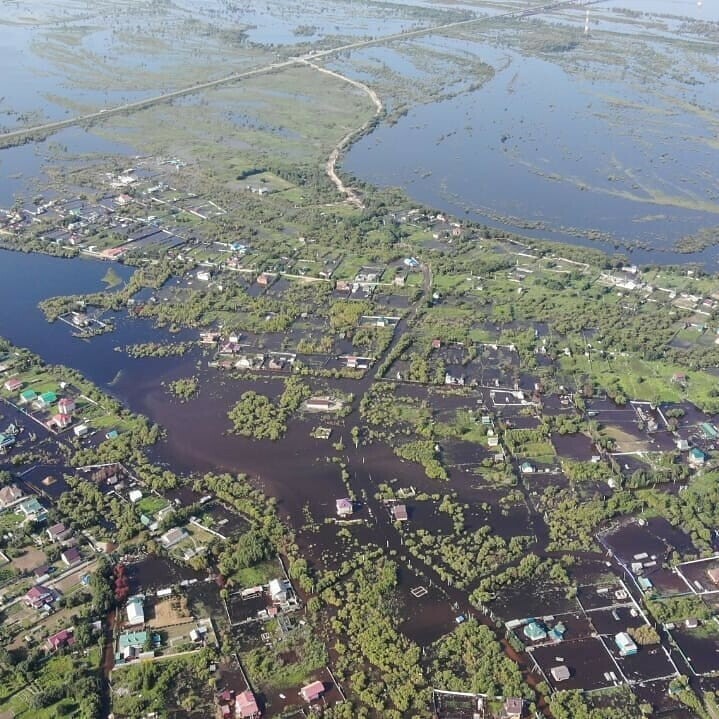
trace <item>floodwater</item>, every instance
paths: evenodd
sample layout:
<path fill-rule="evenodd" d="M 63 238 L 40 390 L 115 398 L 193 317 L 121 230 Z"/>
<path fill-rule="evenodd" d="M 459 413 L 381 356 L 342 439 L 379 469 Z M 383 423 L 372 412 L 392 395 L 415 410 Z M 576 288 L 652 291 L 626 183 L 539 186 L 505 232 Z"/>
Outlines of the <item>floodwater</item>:
<path fill-rule="evenodd" d="M 557 63 L 480 43 L 462 43 L 441 38 L 442 48 L 459 46 L 495 67 L 496 75 L 479 90 L 442 101 L 415 106 L 393 125 L 384 125 L 355 143 L 343 160 L 343 170 L 378 186 L 400 186 L 422 203 L 493 226 L 501 226 L 521 234 L 552 239 L 613 251 L 615 243 L 643 244 L 630 252 L 635 261 L 672 262 L 703 261 L 716 258 L 710 251 L 678 256 L 670 251 L 677 240 L 700 229 L 719 225 L 719 201 L 711 170 L 719 160 L 718 148 L 710 146 L 715 127 L 696 111 L 687 109 L 692 100 L 702 106 L 708 96 L 719 97 L 719 80 L 702 75 L 700 100 L 687 86 L 670 90 L 688 103 L 672 107 L 656 86 L 643 88 L 629 78 L 605 80 L 580 68 L 571 73 Z M 637 108 L 652 107 L 651 123 Z M 389 67 L 402 74 L 403 64 L 394 66 L 388 56 Z M 592 240 L 586 234 L 595 233 L 606 242 Z M 351 65 L 344 61 L 342 68 L 351 74 Z"/>

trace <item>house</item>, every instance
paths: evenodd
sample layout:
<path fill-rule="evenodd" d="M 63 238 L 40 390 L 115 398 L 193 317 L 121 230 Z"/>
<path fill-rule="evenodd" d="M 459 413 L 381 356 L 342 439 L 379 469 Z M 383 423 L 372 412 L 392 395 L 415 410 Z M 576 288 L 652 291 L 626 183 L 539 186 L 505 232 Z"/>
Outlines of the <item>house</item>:
<path fill-rule="evenodd" d="M 89 427 L 85 424 L 81 424 L 75 426 L 73 430 L 75 436 L 79 438 L 83 437 L 87 435 L 89 431 Z"/>
<path fill-rule="evenodd" d="M 315 681 L 303 687 L 300 691 L 301 696 L 309 703 L 318 700 L 324 691 L 324 684 L 320 681 Z"/>
<path fill-rule="evenodd" d="M 75 547 L 71 547 L 62 552 L 60 556 L 62 561 L 68 566 L 72 566 L 80 562 L 82 558 L 79 550 Z"/>
<path fill-rule="evenodd" d="M 570 671 L 566 665 L 558 665 L 560 666 L 553 667 L 550 671 L 551 675 L 555 682 L 560 682 L 568 680 L 570 677 Z"/>
<path fill-rule="evenodd" d="M 207 627 L 203 625 L 200 625 L 190 631 L 189 635 L 190 641 L 197 643 L 204 640 L 207 634 Z"/>
<path fill-rule="evenodd" d="M 255 696 L 250 690 L 246 690 L 237 696 L 235 700 L 235 716 L 244 719 L 254 719 L 260 716 L 260 713 Z"/>
<path fill-rule="evenodd" d="M 676 446 L 679 451 L 688 451 L 689 449 L 689 444 L 688 440 L 684 439 L 677 439 L 676 442 Z"/>
<path fill-rule="evenodd" d="M 211 275 L 210 271 L 206 270 L 201 270 L 196 273 L 196 275 L 197 279 L 204 282 L 209 282 L 211 278 Z"/>
<path fill-rule="evenodd" d="M 0 490 L 0 508 L 6 508 L 16 503 L 24 497 L 23 491 L 14 484 L 3 487 Z"/>
<path fill-rule="evenodd" d="M 536 620 L 532 620 L 526 624 L 523 630 L 524 635 L 529 639 L 534 642 L 546 639 L 547 635 L 547 632 L 544 626 Z"/>
<path fill-rule="evenodd" d="M 64 429 L 68 427 L 72 424 L 72 417 L 70 414 L 58 413 L 53 416 L 51 420 L 47 422 L 48 429 L 49 428 L 55 427 L 59 430 Z"/>
<path fill-rule="evenodd" d="M 621 656 L 627 656 L 636 654 L 639 649 L 628 633 L 624 632 L 620 632 L 615 637 L 615 643 Z"/>
<path fill-rule="evenodd" d="M 48 391 L 43 393 L 39 395 L 35 401 L 36 406 L 41 409 L 46 408 L 53 404 L 57 401 L 57 395 L 53 392 Z"/>
<path fill-rule="evenodd" d="M 37 584 L 29 589 L 25 596 L 24 600 L 26 605 L 33 608 L 38 609 L 55 601 L 56 595 L 54 591 L 40 584 Z"/>
<path fill-rule="evenodd" d="M 693 618 L 687 618 L 684 623 L 686 628 L 689 629 L 694 629 L 699 627 L 699 620 L 696 618 L 691 617 Z"/>
<path fill-rule="evenodd" d="M 25 517 L 25 521 L 31 520 L 38 521 L 45 520 L 47 513 L 46 509 L 39 503 L 38 498 L 32 497 L 17 505 L 16 512 L 22 513 Z"/>
<path fill-rule="evenodd" d="M 508 719 L 518 719 L 523 715 L 524 703 L 521 698 L 507 698 L 504 704 L 504 713 Z"/>
<path fill-rule="evenodd" d="M 19 391 L 22 387 L 24 383 L 19 379 L 15 377 L 9 379 L 4 383 L 4 387 L 7 391 L 11 392 L 15 392 Z"/>
<path fill-rule="evenodd" d="M 699 467 L 704 465 L 706 460 L 706 455 L 702 451 L 697 448 L 694 448 L 690 450 L 688 458 L 689 464 L 694 467 Z"/>
<path fill-rule="evenodd" d="M 129 599 L 126 606 L 127 618 L 127 623 L 131 626 L 141 625 L 145 623 L 143 601 L 141 596 L 134 596 Z"/>
<path fill-rule="evenodd" d="M 10 434 L 6 434 L 0 433 L 0 453 L 5 454 L 15 443 L 15 436 Z"/>
<path fill-rule="evenodd" d="M 46 529 L 46 534 L 51 542 L 60 542 L 65 540 L 72 534 L 72 530 L 68 528 L 62 523 L 58 523 Z"/>
<path fill-rule="evenodd" d="M 128 193 L 123 193 L 118 196 L 115 201 L 120 206 L 124 206 L 132 202 L 132 198 Z"/>
<path fill-rule="evenodd" d="M 29 403 L 33 401 L 38 397 L 35 391 L 31 389 L 27 389 L 20 393 L 20 403 L 25 404 Z"/>
<path fill-rule="evenodd" d="M 339 517 L 347 517 L 352 515 L 353 511 L 353 505 L 352 501 L 348 498 L 336 499 L 336 512 Z"/>
<path fill-rule="evenodd" d="M 524 461 L 526 462 L 521 463 L 520 467 L 520 471 L 524 474 L 527 474 L 532 473 L 536 471 L 533 465 L 529 462 Z"/>
<path fill-rule="evenodd" d="M 441 340 L 437 338 L 436 338 L 432 340 L 432 349 L 440 349 L 441 347 Z"/>
<path fill-rule="evenodd" d="M 73 628 L 71 627 L 62 630 L 53 635 L 50 636 L 46 641 L 47 646 L 50 651 L 55 651 L 61 648 L 71 646 L 76 642 L 73 633 Z"/>
<path fill-rule="evenodd" d="M 409 520 L 408 519 L 407 507 L 403 504 L 397 504 L 392 507 L 392 513 L 394 521 L 400 522 Z"/>
<path fill-rule="evenodd" d="M 116 663 L 123 663 L 136 659 L 140 660 L 147 659 L 154 657 L 154 650 L 161 645 L 161 637 L 157 634 L 150 634 L 144 631 L 128 631 L 123 633 L 118 637 L 117 650 L 115 657 Z"/>
<path fill-rule="evenodd" d="M 76 408 L 76 404 L 74 399 L 65 397 L 60 399 L 58 403 L 58 409 L 59 413 L 68 415 L 73 413 Z"/>
<path fill-rule="evenodd" d="M 188 536 L 188 532 L 184 528 L 178 527 L 174 527 L 163 534 L 160 538 L 160 542 L 165 549 L 168 549 L 176 545 Z"/>
<path fill-rule="evenodd" d="M 273 602 L 280 603 L 285 602 L 288 600 L 291 589 L 288 580 L 278 579 L 272 579 L 269 583 L 269 593 Z"/>
<path fill-rule="evenodd" d="M 128 494 L 128 498 L 130 502 L 134 504 L 138 502 L 142 499 L 143 495 L 142 491 L 138 489 L 132 489 Z"/>
<path fill-rule="evenodd" d="M 33 575 L 36 582 L 40 582 L 44 579 L 48 577 L 50 572 L 50 565 L 44 564 L 33 570 Z"/>
<path fill-rule="evenodd" d="M 271 274 L 264 272 L 257 277 L 257 284 L 263 286 L 268 286 L 273 278 Z"/>

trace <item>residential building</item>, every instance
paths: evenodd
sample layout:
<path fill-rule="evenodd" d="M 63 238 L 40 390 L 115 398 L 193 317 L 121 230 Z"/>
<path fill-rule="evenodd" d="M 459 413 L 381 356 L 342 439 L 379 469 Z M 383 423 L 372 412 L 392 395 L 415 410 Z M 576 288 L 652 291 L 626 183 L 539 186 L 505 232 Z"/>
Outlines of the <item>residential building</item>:
<path fill-rule="evenodd" d="M 35 391 L 31 389 L 27 389 L 20 393 L 20 404 L 26 404 L 32 402 L 38 397 Z"/>
<path fill-rule="evenodd" d="M 300 691 L 301 696 L 309 703 L 318 700 L 324 691 L 324 684 L 320 681 L 315 681 L 303 687 Z"/>
<path fill-rule="evenodd" d="M 15 377 L 9 379 L 4 383 L 4 387 L 7 391 L 11 392 L 15 392 L 19 391 L 22 387 L 24 383 L 19 379 Z"/>
<path fill-rule="evenodd" d="M 57 395 L 53 392 L 48 391 L 43 393 L 37 397 L 35 401 L 36 405 L 41 409 L 49 407 L 57 401 Z"/>
<path fill-rule="evenodd" d="M 235 700 L 235 716 L 244 719 L 255 719 L 260 716 L 260 713 L 255 696 L 250 690 L 246 690 L 237 696 Z"/>
<path fill-rule="evenodd" d="M 4 434 L 0 433 L 0 453 L 5 454 L 15 443 L 15 436 L 8 434 Z"/>
<path fill-rule="evenodd" d="M 504 712 L 507 719 L 518 719 L 522 716 L 524 708 L 524 701 L 520 698 L 507 698 L 504 704 Z"/>
<path fill-rule="evenodd" d="M 23 501 L 17 505 L 16 511 L 23 514 L 26 520 L 42 521 L 46 518 L 47 514 L 46 510 L 34 496 Z"/>
<path fill-rule="evenodd" d="M 61 560 L 68 566 L 72 566 L 80 562 L 82 558 L 79 551 L 76 547 L 72 547 L 65 550 L 61 553 Z"/>
<path fill-rule="evenodd" d="M 394 521 L 400 522 L 408 520 L 408 514 L 406 506 L 403 504 L 395 504 L 392 508 L 392 513 Z"/>
<path fill-rule="evenodd" d="M 65 540 L 72 534 L 72 530 L 68 528 L 62 523 L 57 523 L 46 529 L 46 533 L 50 542 L 60 542 Z"/>
<path fill-rule="evenodd" d="M 75 436 L 79 438 L 83 437 L 87 435 L 89 431 L 89 427 L 85 424 L 79 424 L 74 427 L 73 431 Z"/>
<path fill-rule="evenodd" d="M 46 641 L 47 646 L 50 651 L 55 651 L 61 648 L 72 646 L 75 642 L 75 640 L 72 627 L 63 629 L 49 637 Z"/>
<path fill-rule="evenodd" d="M 143 625 L 145 621 L 143 601 L 142 597 L 138 596 L 133 596 L 128 600 L 126 608 L 127 616 L 127 622 L 130 626 Z"/>
<path fill-rule="evenodd" d="M 348 498 L 336 499 L 336 512 L 339 517 L 347 517 L 352 515 L 353 511 L 353 505 L 352 501 Z"/>
<path fill-rule="evenodd" d="M 59 399 L 58 405 L 58 409 L 59 413 L 68 415 L 74 412 L 76 408 L 76 404 L 74 399 L 66 397 Z"/>
<path fill-rule="evenodd" d="M 273 602 L 280 603 L 285 602 L 288 600 L 291 589 L 288 579 L 272 579 L 269 583 L 269 593 Z"/>
<path fill-rule="evenodd" d="M 25 596 L 24 600 L 26 605 L 36 609 L 43 607 L 44 605 L 53 603 L 56 597 L 55 591 L 40 584 L 37 584 L 29 589 Z"/>
<path fill-rule="evenodd" d="M 160 542 L 164 548 L 168 549 L 176 545 L 188 536 L 188 532 L 184 528 L 174 527 L 163 534 L 160 538 Z"/>
<path fill-rule="evenodd" d="M 692 448 L 689 453 L 688 458 L 689 464 L 694 467 L 699 467 L 704 465 L 706 460 L 706 456 L 700 449 L 696 448 Z"/>
<path fill-rule="evenodd" d="M 47 425 L 49 429 L 55 428 L 59 430 L 64 429 L 68 427 L 72 424 L 72 416 L 69 414 L 62 413 L 58 413 L 53 415 L 52 419 L 47 422 Z"/>
<path fill-rule="evenodd" d="M 3 487 L 0 490 L 0 508 L 6 508 L 16 503 L 24 497 L 23 491 L 14 484 Z"/>
<path fill-rule="evenodd" d="M 627 656 L 636 654 L 639 649 L 628 633 L 624 632 L 620 632 L 615 637 L 615 643 L 621 656 Z"/>
<path fill-rule="evenodd" d="M 207 633 L 207 627 L 204 625 L 199 625 L 191 630 L 189 634 L 190 640 L 195 643 L 202 642 L 205 640 Z"/>
<path fill-rule="evenodd" d="M 526 624 L 523 630 L 524 635 L 529 639 L 534 642 L 546 639 L 547 637 L 547 632 L 544 626 L 535 620 L 533 620 Z"/>

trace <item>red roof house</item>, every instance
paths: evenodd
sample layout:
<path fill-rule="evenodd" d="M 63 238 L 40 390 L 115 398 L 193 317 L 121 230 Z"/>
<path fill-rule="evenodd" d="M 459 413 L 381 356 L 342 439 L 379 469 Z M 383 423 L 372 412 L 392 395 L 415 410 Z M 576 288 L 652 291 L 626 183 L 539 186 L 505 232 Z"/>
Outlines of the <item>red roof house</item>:
<path fill-rule="evenodd" d="M 68 415 L 75 411 L 76 405 L 74 400 L 70 398 L 65 397 L 60 399 L 58 403 L 58 409 L 61 414 L 66 414 Z"/>
<path fill-rule="evenodd" d="M 72 628 L 66 628 L 47 638 L 47 646 L 51 651 L 55 651 L 61 647 L 72 646 L 75 642 Z"/>
<path fill-rule="evenodd" d="M 315 681 L 301 688 L 300 693 L 305 700 L 305 701 L 310 702 L 317 701 L 324 691 L 324 684 L 320 681 Z"/>
<path fill-rule="evenodd" d="M 254 694 L 249 689 L 236 696 L 235 705 L 236 716 L 245 719 L 255 719 L 261 715 Z"/>
<path fill-rule="evenodd" d="M 45 604 L 53 602 L 56 599 L 53 590 L 39 584 L 30 588 L 30 589 L 25 596 L 25 604 L 34 608 L 40 608 Z"/>
<path fill-rule="evenodd" d="M 53 425 L 58 429 L 64 429 L 68 427 L 72 424 L 72 418 L 70 414 L 62 413 L 56 413 L 52 418 L 47 424 L 51 429 Z"/>
<path fill-rule="evenodd" d="M 7 391 L 14 392 L 22 388 L 23 383 L 20 379 L 16 378 L 9 378 L 4 384 L 4 386 Z"/>

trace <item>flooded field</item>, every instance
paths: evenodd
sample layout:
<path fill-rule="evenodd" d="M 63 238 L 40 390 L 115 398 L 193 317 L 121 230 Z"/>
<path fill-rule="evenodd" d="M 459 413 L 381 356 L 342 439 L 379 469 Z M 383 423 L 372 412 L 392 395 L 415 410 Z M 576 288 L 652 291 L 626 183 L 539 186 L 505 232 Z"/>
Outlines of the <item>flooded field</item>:
<path fill-rule="evenodd" d="M 127 568 L 127 574 L 132 592 L 149 591 L 155 591 L 185 582 L 200 582 L 205 579 L 205 575 L 195 571 L 187 566 L 162 557 L 150 555 L 139 561 L 129 564 Z"/>
<path fill-rule="evenodd" d="M 619 17 L 599 8 L 589 38 L 581 37 L 579 12 L 562 12 L 555 19 L 559 24 L 523 28 L 530 38 L 502 26 L 478 39 L 467 34 L 451 40 L 435 37 L 417 41 L 416 53 L 440 46 L 479 57 L 495 69 L 494 77 L 477 91 L 410 108 L 394 125 L 381 128 L 355 145 L 343 163 L 348 171 L 378 184 L 403 186 L 424 203 L 493 225 L 498 224 L 528 234 L 552 235 L 573 242 L 611 248 L 615 242 L 627 245 L 636 261 L 670 261 L 675 244 L 684 237 L 719 224 L 717 185 L 707 172 L 715 125 L 704 112 L 719 80 L 702 58 L 705 50 L 697 37 L 674 34 L 678 25 L 666 19 L 666 32 L 641 36 L 641 26 L 622 25 Z M 678 62 L 702 78 L 699 92 L 690 82 L 671 84 L 676 101 L 672 110 L 657 82 L 667 64 Z M 624 69 L 600 65 L 611 46 L 616 50 L 623 42 L 632 47 Z M 541 30 L 558 35 L 557 46 L 567 43 L 567 49 L 550 50 L 551 40 L 540 40 Z M 686 154 L 671 150 L 675 136 L 687 136 Z M 698 251 L 692 258 L 704 262 L 715 255 Z M 402 76 L 401 64 L 392 70 Z M 349 73 L 353 63 L 342 64 Z"/>

